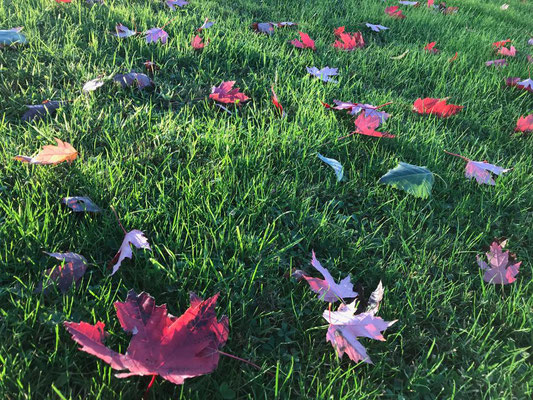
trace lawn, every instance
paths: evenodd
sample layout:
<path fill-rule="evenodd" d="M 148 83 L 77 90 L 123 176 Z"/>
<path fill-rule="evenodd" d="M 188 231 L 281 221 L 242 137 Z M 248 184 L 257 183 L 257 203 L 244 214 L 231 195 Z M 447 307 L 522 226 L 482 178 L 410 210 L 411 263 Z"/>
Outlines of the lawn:
<path fill-rule="evenodd" d="M 119 325 L 112 303 L 125 300 L 128 290 L 146 291 L 177 316 L 189 306 L 189 290 L 206 298 L 220 292 L 216 314 L 229 316 L 229 339 L 222 350 L 260 365 L 261 370 L 223 356 L 215 372 L 188 380 L 180 387 L 157 377 L 148 399 L 271 399 L 275 398 L 368 399 L 530 399 L 533 395 L 532 347 L 533 136 L 513 134 L 518 117 L 533 113 L 533 93 L 504 86 L 505 77 L 528 77 L 526 54 L 532 54 L 533 3 L 513 0 L 507 10 L 500 10 L 501 1 L 450 0 L 448 6 L 459 6 L 457 14 L 446 15 L 426 7 L 401 6 L 406 19 L 392 19 L 383 12 L 393 1 L 243 0 L 195 0 L 173 12 L 160 0 L 109 0 L 91 7 L 81 0 L 62 5 L 50 0 L 1 0 L 0 30 L 23 25 L 29 44 L 0 50 L 0 269 L 0 397 L 7 399 L 141 399 L 151 377 L 116 378 L 107 363 L 81 351 L 61 324 L 65 321 L 103 321 L 109 334 L 105 344 L 124 353 L 131 337 Z M 365 300 L 381 280 L 386 290 L 378 315 L 388 321 L 399 320 L 384 333 L 386 342 L 360 339 L 375 364 L 339 360 L 326 337 L 327 324 L 321 314 L 327 307 L 305 283 L 290 277 L 294 268 L 319 277 L 310 264 L 312 250 L 337 280 L 350 273 L 356 289 Z M 46 295 L 33 293 L 43 271 L 56 265 L 44 252 L 79 252 L 91 264 L 81 282 L 64 295 L 55 289 Z M 383 109 L 392 115 L 382 129 L 397 136 L 392 139 L 356 135 L 338 141 L 353 130 L 353 116 L 322 107 L 335 99 L 376 105 L 393 102 Z M 504 286 L 485 283 L 475 255 L 484 253 L 494 238 L 508 237 L 508 247 L 522 263 L 516 282 Z M 426 167 L 436 175 L 431 197 L 423 200 L 377 181 L 401 161 Z M 152 76 L 156 88 L 141 91 L 108 83 L 88 96 L 80 91 L 86 80 L 131 71 L 143 72 L 147 59 L 161 67 Z M 27 165 L 14 160 L 16 154 L 33 154 L 56 137 L 72 144 L 80 152 L 76 161 L 52 166 Z M 153 251 L 139 250 L 111 277 L 109 265 L 124 237 L 112 207 L 127 230 L 143 230 Z M 465 162 L 443 150 L 513 169 L 497 178 L 495 186 L 481 185 L 464 177 Z M 465 108 L 448 119 L 413 113 L 412 104 L 419 97 L 448 98 Z M 238 108 L 229 104 L 230 115 L 208 98 L 212 86 L 231 80 L 252 100 Z M 167 24 L 168 44 L 147 44 L 142 36 L 119 39 L 110 34 L 118 22 L 140 31 Z M 334 27 L 362 32 L 367 47 L 349 53 L 332 48 Z M 20 121 L 27 104 L 39 104 L 47 99 L 69 101 L 56 114 L 30 123 Z M 485 66 L 483 62 L 497 58 L 491 43 L 511 38 L 519 53 L 503 68 Z M 99 214 L 76 214 L 60 204 L 62 196 L 88 196 L 104 210 Z M 299 27 L 279 28 L 270 36 L 253 32 L 251 22 L 295 21 Z M 338 68 L 338 83 L 324 83 L 305 72 L 309 66 Z M 216 23 L 200 34 L 211 41 L 202 52 L 194 52 L 189 42 L 206 17 Z M 295 49 L 288 41 L 297 38 L 299 29 L 316 40 L 317 51 Z M 343 163 L 346 179 L 337 183 L 333 170 L 317 158 L 317 152 Z M 269 98 L 273 83 L 288 116 L 282 119 Z M 391 29 L 377 33 L 363 26 L 366 22 L 385 25 Z M 437 40 L 438 55 L 423 51 L 425 44 Z M 408 51 L 402 59 L 390 59 Z"/>

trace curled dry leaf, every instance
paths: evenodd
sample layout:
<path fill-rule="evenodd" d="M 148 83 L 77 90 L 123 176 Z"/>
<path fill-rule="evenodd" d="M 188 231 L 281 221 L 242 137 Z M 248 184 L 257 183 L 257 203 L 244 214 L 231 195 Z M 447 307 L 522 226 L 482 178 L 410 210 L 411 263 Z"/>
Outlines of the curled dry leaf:
<path fill-rule="evenodd" d="M 274 86 L 271 86 L 272 100 L 273 105 L 279 110 L 280 114 L 281 117 L 285 117 L 286 115 L 280 102 L 274 90 Z"/>
<path fill-rule="evenodd" d="M 47 270 L 43 272 L 43 279 L 37 286 L 34 293 L 40 293 L 47 294 L 50 290 L 55 282 L 62 293 L 66 293 L 69 290 L 73 283 L 78 283 L 85 273 L 87 268 L 87 260 L 82 256 L 75 253 L 50 253 L 46 252 L 46 254 L 59 260 L 62 261 L 62 264 Z"/>
<path fill-rule="evenodd" d="M 213 26 L 215 22 L 214 21 L 210 21 L 208 20 L 210 19 L 206 18 L 202 26 L 197 29 L 197 32 L 201 32 L 201 31 L 209 28 Z"/>
<path fill-rule="evenodd" d="M 135 246 L 138 249 L 146 249 L 151 251 L 150 245 L 143 232 L 139 230 L 133 230 L 126 233 L 122 243 L 117 253 L 111 262 L 112 266 L 112 271 L 111 275 L 115 274 L 120 267 L 123 260 L 127 258 L 132 258 L 133 256 L 131 245 Z"/>
<path fill-rule="evenodd" d="M 91 92 L 99 88 L 104 85 L 105 81 L 101 78 L 95 78 L 85 83 L 82 89 L 82 92 L 87 93 Z"/>
<path fill-rule="evenodd" d="M 138 32 L 131 30 L 124 25 L 120 23 L 118 24 L 117 24 L 115 28 L 115 32 L 111 34 L 120 38 L 124 38 L 132 36 L 137 34 Z"/>
<path fill-rule="evenodd" d="M 120 84 L 124 88 L 136 84 L 137 88 L 141 90 L 147 87 L 153 86 L 154 84 L 152 80 L 146 75 L 142 73 L 138 73 L 132 70 L 132 71 L 126 74 L 117 74 L 113 77 L 113 81 Z"/>
<path fill-rule="evenodd" d="M 26 163 L 38 165 L 54 165 L 63 162 L 72 162 L 77 158 L 78 152 L 69 143 L 61 141 L 60 139 L 55 138 L 57 145 L 45 145 L 39 153 L 35 157 L 22 156 L 18 155 L 13 159 Z"/>
<path fill-rule="evenodd" d="M 166 305 L 156 306 L 154 298 L 144 292 L 138 295 L 131 289 L 125 302 L 118 302 L 114 304 L 120 324 L 125 331 L 133 334 L 125 354 L 118 353 L 104 345 L 103 341 L 106 335 L 104 323 L 98 322 L 94 325 L 84 322 L 64 322 L 64 326 L 80 346 L 80 350 L 99 358 L 116 370 L 125 371 L 115 375 L 119 379 L 137 375 L 158 375 L 168 381 L 178 385 L 184 384 L 185 379 L 210 373 L 217 368 L 220 356 L 219 349 L 225 345 L 230 330 L 227 316 L 217 320 L 215 308 L 218 294 L 204 301 L 192 292 L 190 298 L 190 306 L 183 315 L 176 317 L 168 313 Z"/>
<path fill-rule="evenodd" d="M 319 153 L 317 153 L 317 157 L 332 168 L 336 174 L 337 182 L 339 182 L 343 179 L 344 173 L 344 169 L 341 163 L 338 161 L 334 159 L 325 157 Z"/>
<path fill-rule="evenodd" d="M 483 278 L 485 282 L 496 284 L 508 284 L 512 283 L 516 280 L 516 276 L 519 272 L 519 268 L 522 262 L 516 262 L 516 261 L 509 251 L 502 252 L 505 243 L 500 243 L 496 240 L 491 244 L 489 252 L 486 253 L 488 264 L 477 255 L 477 263 L 484 272 Z"/>
<path fill-rule="evenodd" d="M 28 121 L 38 120 L 48 115 L 54 114 L 57 109 L 64 105 L 64 102 L 60 101 L 55 101 L 45 100 L 42 104 L 34 105 L 25 105 L 29 109 L 22 115 L 22 121 Z"/>

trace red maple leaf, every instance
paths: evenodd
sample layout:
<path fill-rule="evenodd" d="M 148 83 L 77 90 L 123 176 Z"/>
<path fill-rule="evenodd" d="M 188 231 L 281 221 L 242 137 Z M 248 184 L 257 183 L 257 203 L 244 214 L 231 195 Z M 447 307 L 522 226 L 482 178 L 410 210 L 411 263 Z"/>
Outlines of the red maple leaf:
<path fill-rule="evenodd" d="M 492 43 L 492 47 L 499 48 L 503 46 L 507 43 L 509 43 L 512 41 L 509 39 L 505 40 L 499 41 Z"/>
<path fill-rule="evenodd" d="M 64 322 L 65 327 L 75 341 L 81 345 L 80 350 L 100 358 L 114 369 L 120 371 L 129 370 L 115 375 L 119 378 L 125 378 L 134 375 L 158 375 L 175 384 L 183 384 L 185 379 L 210 373 L 217 368 L 220 354 L 218 349 L 224 346 L 229 333 L 228 320 L 225 316 L 217 321 L 215 309 L 218 294 L 204 301 L 191 292 L 191 306 L 178 318 L 167 313 L 166 305 L 156 306 L 154 298 L 144 292 L 139 295 L 130 289 L 126 302 L 115 302 L 115 306 L 120 324 L 124 330 L 133 334 L 126 354 L 120 354 L 102 344 L 105 337 L 104 323 L 98 322 L 94 325 L 84 322 Z"/>
<path fill-rule="evenodd" d="M 294 39 L 289 43 L 296 47 L 304 49 L 305 48 L 309 48 L 313 50 L 313 51 L 316 50 L 315 43 L 309 36 L 308 34 L 299 31 L 299 36 L 300 34 L 301 41 Z"/>
<path fill-rule="evenodd" d="M 210 41 L 204 42 L 201 41 L 203 40 L 199 35 L 195 35 L 191 41 L 191 46 L 196 50 L 202 50 L 209 42 Z"/>
<path fill-rule="evenodd" d="M 375 130 L 381 124 L 380 118 L 374 115 L 367 116 L 364 110 L 358 117 L 355 121 L 355 133 L 369 136 L 378 137 L 393 138 L 396 136 L 385 132 L 380 132 Z"/>
<path fill-rule="evenodd" d="M 522 116 L 518 119 L 516 129 L 515 127 L 515 132 L 525 132 L 523 133 L 529 132 L 533 132 L 533 114 L 531 114 L 525 117 Z"/>
<path fill-rule="evenodd" d="M 344 50 L 351 51 L 357 48 L 363 48 L 365 45 L 365 43 L 361 32 L 357 32 L 355 33 L 340 33 L 338 36 L 340 40 L 336 40 L 333 45 L 336 48 L 342 49 Z"/>
<path fill-rule="evenodd" d="M 336 36 L 340 36 L 343 32 L 344 34 L 345 28 L 344 26 L 343 26 L 339 27 L 334 29 L 334 35 Z"/>
<path fill-rule="evenodd" d="M 444 118 L 451 116 L 455 114 L 461 110 L 464 106 L 460 106 L 451 104 L 446 104 L 447 99 L 426 98 L 423 99 L 419 98 L 414 102 L 413 109 L 416 112 L 420 114 L 432 114 Z"/>
<path fill-rule="evenodd" d="M 499 50 L 497 51 L 497 55 L 498 54 L 505 56 L 515 57 L 516 55 L 516 49 L 515 47 L 511 45 L 510 48 L 504 47 L 499 48 Z"/>
<path fill-rule="evenodd" d="M 424 48 L 424 50 L 429 52 L 435 54 L 439 52 L 439 50 L 435 48 L 436 42 L 437 41 L 435 41 L 427 44 Z"/>
<path fill-rule="evenodd" d="M 239 92 L 239 88 L 232 89 L 236 81 L 226 81 L 221 83 L 218 87 L 212 87 L 212 92 L 208 97 L 220 103 L 238 103 L 248 101 L 250 98 L 243 93 Z"/>
<path fill-rule="evenodd" d="M 399 6 L 390 6 L 385 8 L 385 13 L 392 17 L 397 19 L 401 19 L 406 18 L 406 17 L 407 16 L 403 15 L 402 10 L 399 10 Z"/>

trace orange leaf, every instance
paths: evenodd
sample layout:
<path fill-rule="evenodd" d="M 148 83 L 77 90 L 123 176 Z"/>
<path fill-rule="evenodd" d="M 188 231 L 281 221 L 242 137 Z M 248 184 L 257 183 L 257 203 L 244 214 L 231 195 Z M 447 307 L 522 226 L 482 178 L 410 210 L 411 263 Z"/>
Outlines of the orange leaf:
<path fill-rule="evenodd" d="M 72 162 L 77 158 L 78 152 L 69 143 L 61 141 L 60 139 L 55 138 L 57 145 L 45 145 L 39 153 L 35 157 L 19 156 L 14 157 L 15 160 L 27 163 L 41 165 L 54 165 L 63 162 Z"/>

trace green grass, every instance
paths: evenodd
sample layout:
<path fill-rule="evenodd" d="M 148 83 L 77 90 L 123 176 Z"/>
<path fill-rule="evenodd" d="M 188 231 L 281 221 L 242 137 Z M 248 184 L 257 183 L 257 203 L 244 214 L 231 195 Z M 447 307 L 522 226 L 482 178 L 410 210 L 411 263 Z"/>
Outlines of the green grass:
<path fill-rule="evenodd" d="M 174 14 L 160 1 L 109 1 L 91 8 L 80 0 L 67 5 L 48 0 L 1 0 L 0 25 L 2 29 L 23 25 L 30 44 L 22 48 L 0 50 L 0 159 L 0 335 L 0 397 L 7 399 L 141 399 L 150 377 L 115 378 L 106 363 L 80 351 L 60 324 L 65 320 L 104 321 L 110 334 L 106 344 L 124 352 L 129 340 L 116 319 L 112 302 L 124 300 L 128 289 L 146 290 L 178 316 L 187 308 L 190 289 L 206 297 L 221 291 L 218 312 L 229 316 L 231 337 L 223 350 L 260 364 L 261 372 L 224 356 L 214 374 L 191 379 L 179 387 L 157 378 L 149 399 L 265 398 L 400 399 L 529 399 L 533 394 L 532 341 L 533 139 L 511 134 L 519 116 L 533 113 L 533 94 L 503 87 L 504 77 L 528 77 L 527 41 L 533 32 L 532 3 L 512 1 L 508 11 L 500 11 L 501 2 L 466 0 L 447 4 L 460 6 L 459 14 L 446 16 L 421 8 L 405 8 L 406 20 L 392 20 L 382 12 L 391 1 L 197 1 Z M 292 268 L 310 269 L 311 249 L 337 279 L 349 272 L 367 297 L 381 279 L 386 289 L 380 317 L 400 320 L 385 333 L 386 343 L 362 339 L 375 365 L 352 364 L 346 357 L 340 362 L 328 342 L 321 313 L 326 306 L 303 284 L 289 278 Z M 336 99 L 377 104 L 393 101 L 386 109 L 393 114 L 384 128 L 398 137 L 392 140 L 356 136 L 339 142 L 335 140 L 353 130 L 353 120 L 342 113 L 327 112 L 319 102 Z M 55 264 L 42 251 L 75 251 L 92 263 L 80 286 L 63 296 L 55 292 L 46 297 L 32 293 L 43 270 Z M 516 283 L 503 287 L 485 284 L 475 260 L 496 236 L 510 237 L 509 247 L 523 263 Z M 431 198 L 422 201 L 376 181 L 400 161 L 426 166 L 437 175 Z M 141 92 L 108 84 L 88 97 L 81 94 L 82 83 L 101 74 L 109 75 L 134 69 L 142 73 L 145 60 L 153 60 L 162 68 L 153 76 L 158 88 Z M 71 143 L 81 154 L 73 164 L 48 167 L 26 166 L 11 159 L 15 154 L 32 154 L 56 137 Z M 139 251 L 111 278 L 107 266 L 124 238 L 110 207 L 115 207 L 126 229 L 144 230 L 154 252 Z M 495 187 L 479 186 L 463 177 L 464 162 L 443 153 L 446 149 L 476 160 L 485 160 L 514 170 L 499 178 Z M 230 79 L 254 100 L 230 116 L 207 100 L 211 86 Z M 272 37 L 254 34 L 248 27 L 254 21 L 294 21 L 317 42 L 317 53 L 295 50 L 286 42 L 298 36 L 296 28 L 278 29 Z M 119 22 L 141 30 L 162 25 L 175 15 L 179 17 L 165 28 L 169 34 L 168 45 L 147 45 L 141 37 L 118 40 L 107 33 Z M 458 115 L 445 120 L 414 114 L 410 108 L 417 97 L 450 97 L 450 103 L 466 106 Z M 26 104 L 37 104 L 47 99 L 72 101 L 53 117 L 29 124 L 19 121 Z M 342 25 L 363 32 L 367 48 L 347 53 L 333 50 L 333 28 Z M 491 42 L 511 38 L 520 54 L 503 69 L 484 67 L 484 61 L 494 58 Z M 75 215 L 60 206 L 61 197 L 85 194 L 106 210 L 100 215 Z M 191 51 L 190 38 L 206 17 L 217 21 L 204 35 L 212 41 L 202 54 Z M 324 84 L 306 75 L 305 66 L 339 67 L 339 84 Z M 343 162 L 346 180 L 337 184 L 333 171 L 316 158 L 316 152 Z M 270 102 L 269 90 L 277 75 L 277 93 L 289 116 L 281 120 Z M 364 22 L 384 24 L 392 29 L 376 34 L 363 27 Z M 436 39 L 439 55 L 424 54 L 422 46 Z M 410 49 L 402 60 L 389 59 Z M 447 62 L 458 51 L 458 60 Z"/>

